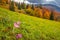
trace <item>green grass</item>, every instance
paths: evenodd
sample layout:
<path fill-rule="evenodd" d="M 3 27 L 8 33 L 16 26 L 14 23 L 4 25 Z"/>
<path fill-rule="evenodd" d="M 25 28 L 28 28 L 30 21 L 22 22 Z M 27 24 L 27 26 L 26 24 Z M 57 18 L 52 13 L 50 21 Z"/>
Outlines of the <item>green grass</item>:
<path fill-rule="evenodd" d="M 22 34 L 22 38 L 18 39 L 19 40 L 60 40 L 60 22 L 57 22 L 48 20 L 35 17 L 30 16 L 20 13 L 13 12 L 2 8 L 0 8 L 0 40 L 18 40 L 16 38 L 16 34 L 19 34 L 17 33 Z M 19 28 L 15 28 L 14 26 L 14 22 L 18 22 L 16 21 L 20 21 L 21 23 Z"/>

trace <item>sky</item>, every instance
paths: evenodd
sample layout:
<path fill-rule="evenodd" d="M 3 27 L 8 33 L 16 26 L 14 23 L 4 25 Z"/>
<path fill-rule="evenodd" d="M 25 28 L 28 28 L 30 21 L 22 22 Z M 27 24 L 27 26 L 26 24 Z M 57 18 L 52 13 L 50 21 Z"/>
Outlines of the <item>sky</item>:
<path fill-rule="evenodd" d="M 52 4 L 56 5 L 60 7 L 60 0 L 25 0 L 25 4 L 26 3 L 36 3 L 47 4 Z M 24 0 L 14 0 L 17 2 L 23 2 Z"/>

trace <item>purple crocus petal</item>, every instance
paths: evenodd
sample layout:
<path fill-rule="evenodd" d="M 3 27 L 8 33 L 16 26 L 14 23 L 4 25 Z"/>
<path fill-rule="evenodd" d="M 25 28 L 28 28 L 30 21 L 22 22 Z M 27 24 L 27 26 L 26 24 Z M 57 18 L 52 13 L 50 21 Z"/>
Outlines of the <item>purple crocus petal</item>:
<path fill-rule="evenodd" d="M 17 40 L 19 37 L 20 36 L 16 36 Z"/>
<path fill-rule="evenodd" d="M 16 36 L 17 40 L 18 38 L 22 38 L 22 34 L 17 34 Z"/>
<path fill-rule="evenodd" d="M 15 27 L 17 27 L 18 29 L 19 26 L 15 21 L 14 26 Z"/>
<path fill-rule="evenodd" d="M 21 23 L 22 22 L 18 21 L 17 24 L 20 25 Z"/>

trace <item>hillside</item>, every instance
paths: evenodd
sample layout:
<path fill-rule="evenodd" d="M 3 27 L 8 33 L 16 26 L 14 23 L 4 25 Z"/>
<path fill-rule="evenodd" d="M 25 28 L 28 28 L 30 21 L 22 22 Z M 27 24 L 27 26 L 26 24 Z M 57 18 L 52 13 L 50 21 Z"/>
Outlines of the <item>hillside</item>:
<path fill-rule="evenodd" d="M 60 22 L 50 21 L 50 20 L 45 20 L 45 19 L 37 18 L 37 17 L 28 16 L 29 16 L 21 13 L 16 13 L 16 12 L 13 12 L 5 9 L 6 9 L 0 8 L 0 40 L 60 40 Z M 15 27 L 16 25 L 14 25 L 14 23 L 18 22 L 19 25 L 18 25 L 19 27 Z M 20 34 L 20 35 L 18 35 L 18 39 L 17 39 L 17 36 L 15 35 Z M 18 22 L 18 21 L 20 21 Z M 19 22 L 21 22 L 19 23 Z"/>
<path fill-rule="evenodd" d="M 28 5 L 27 3 L 27 5 L 23 3 L 21 4 L 20 4 L 16 2 L 11 3 L 13 2 L 10 0 L 6 1 L 8 0 L 3 1 L 5 0 L 2 0 L 1 4 L 0 2 L 0 7 L 5 8 L 9 10 L 14 11 L 20 13 L 26 14 L 40 18 L 51 20 L 51 13 L 53 15 L 52 19 L 55 21 L 60 21 L 60 14 L 59 10 L 60 8 L 58 6 L 51 4 L 46 4 L 40 5 L 42 4 L 36 4 L 35 6 L 33 5 Z M 13 4 L 13 5 L 12 6 L 12 4 Z M 23 10 L 22 11 L 22 9 L 23 9 Z"/>

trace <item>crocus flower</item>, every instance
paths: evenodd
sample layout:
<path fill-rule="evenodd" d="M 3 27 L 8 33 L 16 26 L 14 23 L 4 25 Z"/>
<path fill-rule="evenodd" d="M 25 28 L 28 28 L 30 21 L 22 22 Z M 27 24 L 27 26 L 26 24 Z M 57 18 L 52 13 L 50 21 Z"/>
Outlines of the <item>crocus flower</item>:
<path fill-rule="evenodd" d="M 22 38 L 22 34 L 17 34 L 16 36 L 17 40 L 18 38 Z"/>
<path fill-rule="evenodd" d="M 20 24 L 19 20 L 18 22 L 16 22 L 14 23 L 14 27 L 19 28 Z"/>
<path fill-rule="evenodd" d="M 20 25 L 22 23 L 18 21 L 17 24 Z"/>

